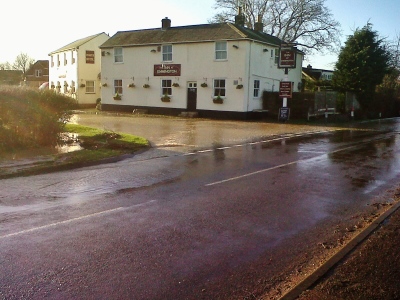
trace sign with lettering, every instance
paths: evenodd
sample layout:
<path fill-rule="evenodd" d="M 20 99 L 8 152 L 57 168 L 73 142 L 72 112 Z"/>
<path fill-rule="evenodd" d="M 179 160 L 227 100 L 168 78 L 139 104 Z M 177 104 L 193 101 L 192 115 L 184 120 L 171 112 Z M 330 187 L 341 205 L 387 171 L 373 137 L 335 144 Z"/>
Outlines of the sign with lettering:
<path fill-rule="evenodd" d="M 95 62 L 95 51 L 86 50 L 86 63 L 89 64 L 94 64 Z"/>
<path fill-rule="evenodd" d="M 278 117 L 279 121 L 285 121 L 289 120 L 290 112 L 290 108 L 286 107 L 283 107 L 279 109 L 279 115 Z"/>
<path fill-rule="evenodd" d="M 279 91 L 279 97 L 284 98 L 292 98 L 292 82 L 286 81 L 282 81 L 280 82 Z"/>
<path fill-rule="evenodd" d="M 281 48 L 280 50 L 279 61 L 279 65 L 278 63 L 279 68 L 295 68 L 296 66 L 296 53 L 295 48 Z"/>
<path fill-rule="evenodd" d="M 157 64 L 159 65 L 154 65 L 154 76 L 181 76 L 181 64 Z"/>

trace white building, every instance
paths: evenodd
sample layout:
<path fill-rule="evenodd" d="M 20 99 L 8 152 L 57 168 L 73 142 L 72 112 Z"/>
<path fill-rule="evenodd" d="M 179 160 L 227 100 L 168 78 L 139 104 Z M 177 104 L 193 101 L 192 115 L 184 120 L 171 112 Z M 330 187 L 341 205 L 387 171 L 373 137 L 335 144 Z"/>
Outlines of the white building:
<path fill-rule="evenodd" d="M 95 106 L 97 99 L 101 97 L 100 81 L 101 63 L 101 51 L 99 46 L 109 39 L 108 35 L 104 33 L 100 33 L 73 42 L 59 49 L 49 53 L 50 58 L 49 73 L 49 87 L 56 90 L 57 92 L 66 94 L 76 99 L 79 105 L 84 106 Z"/>
<path fill-rule="evenodd" d="M 262 32 L 246 28 L 238 22 L 171 27 L 171 20 L 164 18 L 160 28 L 118 32 L 100 46 L 103 55 L 101 68 L 102 80 L 101 101 L 104 110 L 118 110 L 131 111 L 135 109 L 146 109 L 149 113 L 178 114 L 185 111 L 196 112 L 202 117 L 250 118 L 253 111 L 262 109 L 262 91 L 279 91 L 279 82 L 285 78 L 284 70 L 278 68 L 279 48 L 282 40 Z M 289 69 L 288 81 L 292 81 L 295 93 L 301 85 L 303 52 L 296 51 L 297 61 L 296 69 Z M 258 22 L 256 28 L 263 28 Z M 119 97 L 114 99 L 117 92 Z"/>

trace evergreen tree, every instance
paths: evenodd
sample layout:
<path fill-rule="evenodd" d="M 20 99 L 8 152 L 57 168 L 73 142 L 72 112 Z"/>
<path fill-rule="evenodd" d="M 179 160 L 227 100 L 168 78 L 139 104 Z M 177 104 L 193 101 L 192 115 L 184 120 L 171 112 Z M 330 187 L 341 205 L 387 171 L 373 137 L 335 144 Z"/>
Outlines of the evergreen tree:
<path fill-rule="evenodd" d="M 384 44 L 383 40 L 378 38 L 377 32 L 372 30 L 372 25 L 369 23 L 361 29 L 357 29 L 353 35 L 349 36 L 345 44 L 342 48 L 337 61 L 333 77 L 333 83 L 335 87 L 343 91 L 350 91 L 355 93 L 362 109 L 366 112 L 370 108 L 374 97 L 376 86 L 382 83 L 384 76 L 388 73 L 390 56 Z"/>

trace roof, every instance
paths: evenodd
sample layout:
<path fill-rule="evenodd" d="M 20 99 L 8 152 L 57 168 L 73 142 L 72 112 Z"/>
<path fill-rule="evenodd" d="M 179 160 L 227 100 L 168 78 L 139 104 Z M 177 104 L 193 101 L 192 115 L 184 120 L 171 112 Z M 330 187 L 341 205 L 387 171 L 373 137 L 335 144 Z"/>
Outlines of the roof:
<path fill-rule="evenodd" d="M 119 31 L 99 47 L 104 48 L 147 45 L 165 43 L 184 43 L 207 42 L 219 40 L 253 40 L 272 45 L 279 46 L 282 41 L 278 38 L 265 33 L 246 28 L 232 23 L 216 23 L 212 24 L 207 24 L 186 26 L 172 27 L 165 29 L 158 28 L 128 31 Z"/>
<path fill-rule="evenodd" d="M 60 48 L 56 50 L 49 53 L 49 55 L 51 55 L 53 54 L 78 48 L 91 40 L 103 34 L 106 34 L 103 32 L 101 33 L 100 33 L 83 38 L 75 41 Z"/>

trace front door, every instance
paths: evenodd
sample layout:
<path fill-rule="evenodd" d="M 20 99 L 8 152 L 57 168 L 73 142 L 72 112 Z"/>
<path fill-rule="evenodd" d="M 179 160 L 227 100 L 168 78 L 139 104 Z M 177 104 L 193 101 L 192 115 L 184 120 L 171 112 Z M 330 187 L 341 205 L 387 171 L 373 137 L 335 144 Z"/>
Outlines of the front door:
<path fill-rule="evenodd" d="M 187 88 L 188 86 L 187 93 L 187 110 L 190 111 L 196 111 L 197 103 L 197 82 L 188 82 Z"/>

